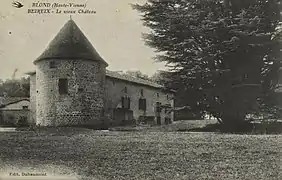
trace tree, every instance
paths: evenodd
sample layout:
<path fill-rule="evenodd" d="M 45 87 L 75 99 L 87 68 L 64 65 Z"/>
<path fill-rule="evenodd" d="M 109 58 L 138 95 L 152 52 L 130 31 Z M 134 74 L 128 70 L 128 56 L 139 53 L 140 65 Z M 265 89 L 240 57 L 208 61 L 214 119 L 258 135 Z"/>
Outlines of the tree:
<path fill-rule="evenodd" d="M 176 117 L 177 119 L 179 114 L 180 118 L 193 119 L 198 119 L 202 118 L 203 114 L 203 112 L 199 106 L 200 106 L 200 102 L 199 102 L 201 94 L 191 88 L 187 88 L 187 86 L 180 81 L 178 73 L 175 73 L 167 71 L 158 71 L 152 76 L 151 77 L 152 81 L 153 81 L 164 86 L 165 88 L 170 89 L 176 90 L 175 97 L 175 101 L 174 103 L 175 107 L 179 107 L 177 109 L 181 108 L 180 112 L 178 109 L 178 114 L 176 111 Z M 190 94 L 194 94 L 191 97 Z"/>
<path fill-rule="evenodd" d="M 142 79 L 146 80 L 150 80 L 149 76 L 145 74 L 144 74 L 140 71 L 126 71 L 125 74 L 130 76 Z"/>
<path fill-rule="evenodd" d="M 155 82 L 161 85 L 171 87 L 169 84 L 171 81 L 170 74 L 168 73 L 171 73 L 163 70 L 159 70 L 153 74 L 150 78 L 153 82 Z"/>
<path fill-rule="evenodd" d="M 29 93 L 30 85 L 29 78 L 24 78 L 24 77 L 20 79 L 7 79 L 6 81 L 2 81 L 2 82 L 0 85 L 0 96 L 2 96 L 5 94 L 9 97 L 29 97 Z"/>
<path fill-rule="evenodd" d="M 192 97 L 196 94 L 198 106 L 202 111 L 206 111 L 218 119 L 228 131 L 235 131 L 241 128 L 245 121 L 246 115 L 254 111 L 259 98 L 264 96 L 276 82 L 271 79 L 277 79 L 278 69 L 281 65 L 281 59 L 279 59 L 279 55 L 281 47 L 281 43 L 274 37 L 279 23 L 280 17 L 279 7 L 276 0 L 261 0 L 243 1 L 197 0 L 170 0 L 162 1 L 150 0 L 145 5 L 133 5 L 142 15 L 142 19 L 145 25 L 151 29 L 152 31 L 144 36 L 147 44 L 156 49 L 159 53 L 157 59 L 166 63 L 169 68 L 173 78 L 194 94 L 187 94 L 187 97 Z"/>

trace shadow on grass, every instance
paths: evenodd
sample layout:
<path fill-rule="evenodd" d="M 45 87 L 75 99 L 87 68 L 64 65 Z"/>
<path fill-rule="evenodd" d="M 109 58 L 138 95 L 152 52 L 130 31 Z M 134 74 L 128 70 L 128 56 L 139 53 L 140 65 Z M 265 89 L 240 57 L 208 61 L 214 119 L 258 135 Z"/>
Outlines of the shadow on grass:
<path fill-rule="evenodd" d="M 78 132 L 83 132 L 93 130 L 98 130 L 121 131 L 126 131 L 130 132 L 143 131 L 179 132 L 216 132 L 221 133 L 244 134 L 282 134 L 282 122 L 253 122 L 247 121 L 242 124 L 235 129 L 235 128 L 227 130 L 228 128 L 221 124 L 217 123 L 202 125 L 193 125 L 193 123 L 183 121 L 183 122 L 179 123 L 160 126 L 119 126 L 111 127 L 104 125 L 97 125 L 93 126 L 89 125 L 77 126 L 70 126 L 48 127 L 31 126 L 29 127 L 19 127 L 15 130 L 20 131 L 47 132 L 55 134 L 62 134 L 60 133 L 68 134 L 72 134 Z"/>
<path fill-rule="evenodd" d="M 209 124 L 203 127 L 199 128 L 195 128 L 187 130 L 183 129 L 179 129 L 178 131 L 182 131 L 197 132 L 220 132 L 224 133 L 243 134 L 281 134 L 282 132 L 282 123 L 280 122 L 264 122 L 258 123 L 252 122 L 254 123 L 248 122 L 246 122 L 238 128 L 233 131 L 227 130 L 225 126 L 221 124 L 217 123 L 218 124 Z"/>

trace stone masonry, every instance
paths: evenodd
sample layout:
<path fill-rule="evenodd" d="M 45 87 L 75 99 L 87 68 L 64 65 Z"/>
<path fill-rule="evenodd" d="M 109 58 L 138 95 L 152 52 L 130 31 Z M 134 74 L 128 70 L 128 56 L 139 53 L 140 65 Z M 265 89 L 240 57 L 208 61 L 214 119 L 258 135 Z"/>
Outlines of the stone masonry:
<path fill-rule="evenodd" d="M 44 126 L 96 125 L 101 124 L 105 117 L 118 122 L 123 120 L 114 116 L 115 110 L 122 110 L 117 113 L 125 112 L 124 117 L 128 117 L 128 111 L 137 121 L 140 116 L 158 117 L 158 124 L 163 124 L 165 118 L 173 119 L 173 112 L 168 112 L 166 109 L 156 112 L 156 104 L 167 105 L 172 108 L 174 106 L 173 99 L 174 95 L 172 91 L 165 91 L 162 86 L 152 82 L 130 77 L 124 77 L 120 75 L 108 73 L 105 69 L 108 65 L 97 52 L 73 20 L 69 20 L 51 42 L 48 47 L 34 62 L 36 68 L 35 72 L 30 73 L 30 118 L 33 124 Z M 122 100 L 125 97 L 130 98 L 130 109 L 125 109 L 122 105 Z M 146 109 L 141 111 L 139 100 L 141 98 L 146 98 Z M 127 89 L 126 93 L 123 89 Z"/>
<path fill-rule="evenodd" d="M 94 124 L 98 119 L 99 121 L 104 105 L 104 94 L 105 90 L 104 86 L 105 78 L 105 66 L 94 61 L 70 60 L 55 60 L 56 64 L 56 68 L 50 68 L 49 63 L 54 60 L 40 61 L 42 62 L 37 63 L 36 72 L 36 102 L 37 116 L 36 114 L 37 124 L 53 126 L 64 125 Z M 59 95 L 58 82 L 61 77 L 68 80 L 68 94 Z"/>
<path fill-rule="evenodd" d="M 114 119 L 113 114 L 113 110 L 117 108 L 121 108 L 121 97 L 129 97 L 131 101 L 131 105 L 130 110 L 132 110 L 134 119 L 138 120 L 140 116 L 156 116 L 156 103 L 158 102 L 163 105 L 167 105 L 173 107 L 174 105 L 174 94 L 168 91 L 163 91 L 160 89 L 148 86 L 145 86 L 141 84 L 136 84 L 128 81 L 124 81 L 106 76 L 106 94 L 105 113 L 108 113 L 112 119 Z M 165 118 L 169 118 L 173 121 L 173 112 L 166 111 L 165 109 L 162 109 L 160 113 L 161 120 L 161 124 L 165 124 Z M 139 110 L 139 99 L 141 98 L 146 99 L 146 110 Z M 127 88 L 126 93 L 123 89 Z M 119 122 L 114 122 L 117 123 Z"/>
<path fill-rule="evenodd" d="M 29 118 L 31 122 L 31 124 L 36 124 L 36 75 L 35 73 L 31 73 L 30 76 L 30 118 Z"/>
<path fill-rule="evenodd" d="M 81 125 L 93 125 L 97 124 L 103 115 L 105 84 L 105 75 L 107 63 L 103 60 L 73 20 L 69 20 L 51 42 L 48 47 L 34 62 L 36 66 L 36 82 L 31 77 L 31 97 L 33 105 L 31 111 L 36 113 L 36 124 L 43 126 Z M 36 87 L 36 91 L 34 91 L 34 84 Z M 33 96 L 36 100 L 34 101 Z"/>

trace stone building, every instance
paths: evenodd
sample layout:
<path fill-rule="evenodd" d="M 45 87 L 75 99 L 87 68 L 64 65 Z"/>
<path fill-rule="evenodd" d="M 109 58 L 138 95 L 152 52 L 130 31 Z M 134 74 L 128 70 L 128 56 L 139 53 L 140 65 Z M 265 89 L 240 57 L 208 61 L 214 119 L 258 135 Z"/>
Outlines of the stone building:
<path fill-rule="evenodd" d="M 30 103 L 31 119 L 33 123 L 44 126 L 77 125 L 95 125 L 106 119 L 110 120 L 112 124 L 119 124 L 134 120 L 150 119 L 157 124 L 161 124 L 173 121 L 173 112 L 169 110 L 173 107 L 173 91 L 164 89 L 163 87 L 150 81 L 128 76 L 114 72 L 107 71 L 105 67 L 109 66 L 97 52 L 73 20 L 70 19 L 63 27 L 51 42 L 48 47 L 34 62 L 36 69 L 34 72 L 28 73 L 30 76 Z"/>

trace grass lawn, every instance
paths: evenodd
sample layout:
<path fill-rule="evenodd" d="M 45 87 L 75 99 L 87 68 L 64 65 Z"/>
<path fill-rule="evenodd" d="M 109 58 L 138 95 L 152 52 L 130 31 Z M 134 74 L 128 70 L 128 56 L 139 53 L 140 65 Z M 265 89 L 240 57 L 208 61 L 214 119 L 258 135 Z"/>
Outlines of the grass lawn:
<path fill-rule="evenodd" d="M 204 133 L 162 132 L 105 132 L 88 130 L 74 131 L 55 131 L 25 132 L 0 132 L 0 170 L 2 170 L 2 174 L 12 169 L 20 171 L 45 171 L 49 175 L 53 174 L 60 175 L 74 173 L 78 178 L 83 177 L 86 179 L 123 179 L 127 180 L 136 179 L 166 179 L 201 180 L 205 179 L 224 180 L 238 179 L 247 180 L 275 180 L 282 179 L 281 173 L 281 135 L 235 135 Z"/>

